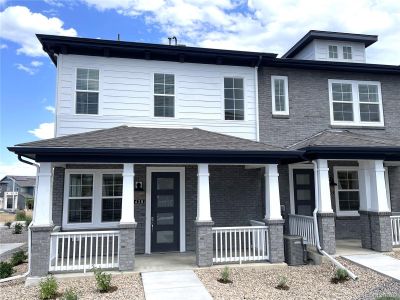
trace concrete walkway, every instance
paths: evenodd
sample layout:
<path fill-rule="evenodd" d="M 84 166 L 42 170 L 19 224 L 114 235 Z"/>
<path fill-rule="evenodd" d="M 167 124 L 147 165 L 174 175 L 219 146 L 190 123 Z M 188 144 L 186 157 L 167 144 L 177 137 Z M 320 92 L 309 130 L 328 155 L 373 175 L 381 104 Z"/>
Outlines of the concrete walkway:
<path fill-rule="evenodd" d="M 24 245 L 24 243 L 1 243 L 0 246 L 0 256 L 8 252 L 20 247 Z"/>
<path fill-rule="evenodd" d="M 183 270 L 179 271 L 151 272 L 141 273 L 146 300 L 178 300 L 182 299 L 201 300 L 210 300 L 212 298 L 195 273 L 191 270 Z"/>
<path fill-rule="evenodd" d="M 394 279 L 400 282 L 400 260 L 394 258 L 383 254 L 370 254 L 366 255 L 349 255 L 342 257 L 361 266 L 363 266 L 373 270 L 381 274 L 385 275 Z"/>

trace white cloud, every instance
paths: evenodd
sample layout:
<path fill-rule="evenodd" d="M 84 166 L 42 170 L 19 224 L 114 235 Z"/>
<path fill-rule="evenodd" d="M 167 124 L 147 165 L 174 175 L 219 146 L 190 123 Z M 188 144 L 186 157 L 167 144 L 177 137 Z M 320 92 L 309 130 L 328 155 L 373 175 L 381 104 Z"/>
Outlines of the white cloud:
<path fill-rule="evenodd" d="M 55 112 L 55 107 L 48 105 L 50 106 L 46 106 L 45 109 L 50 112 L 54 114 Z"/>
<path fill-rule="evenodd" d="M 156 25 L 167 36 L 176 35 L 180 43 L 184 43 L 206 47 L 233 49 L 252 50 L 277 53 L 281 56 L 304 35 L 311 29 L 371 34 L 379 34 L 379 41 L 368 50 L 368 62 L 381 63 L 400 64 L 400 57 L 397 52 L 400 47 L 400 35 L 397 30 L 400 26 L 400 0 L 384 0 L 380 1 L 372 0 L 333 0 L 329 1 L 311 0 L 284 0 L 278 1 L 250 0 L 246 2 L 237 0 L 172 0 L 168 1 L 124 0 L 80 0 L 100 11 L 112 9 L 123 15 L 144 16 L 149 25 Z"/>
<path fill-rule="evenodd" d="M 14 65 L 18 68 L 17 69 L 25 72 L 29 74 L 30 75 L 34 75 L 36 72 L 36 70 L 32 68 L 31 68 L 19 63 L 18 63 Z"/>
<path fill-rule="evenodd" d="M 29 10 L 29 8 L 22 6 L 10 6 L 0 13 L 0 27 L 2 28 L 0 32 L 0 37 L 18 44 L 21 46 L 17 51 L 17 53 L 35 57 L 40 56 L 46 56 L 41 45 L 35 35 L 37 33 L 71 36 L 77 36 L 76 30 L 72 28 L 64 29 L 64 25 L 63 21 L 55 17 L 49 18 L 40 13 L 34 13 Z"/>
<path fill-rule="evenodd" d="M 32 176 L 36 175 L 36 167 L 17 161 L 13 163 L 4 164 L 6 163 L 0 163 L 0 179 L 4 178 L 7 175 L 28 176 Z"/>
<path fill-rule="evenodd" d="M 43 62 L 37 61 L 33 61 L 32 60 L 31 65 L 35 67 L 39 67 L 43 65 Z"/>
<path fill-rule="evenodd" d="M 4 49 L 8 48 L 8 45 L 4 44 L 0 44 L 0 49 Z"/>
<path fill-rule="evenodd" d="M 49 5 L 59 7 L 64 7 L 64 3 L 63 5 L 62 1 L 52 0 L 45 0 L 43 1 Z"/>
<path fill-rule="evenodd" d="M 38 128 L 31 130 L 27 131 L 40 139 L 46 139 L 53 138 L 54 136 L 54 123 L 41 123 Z"/>

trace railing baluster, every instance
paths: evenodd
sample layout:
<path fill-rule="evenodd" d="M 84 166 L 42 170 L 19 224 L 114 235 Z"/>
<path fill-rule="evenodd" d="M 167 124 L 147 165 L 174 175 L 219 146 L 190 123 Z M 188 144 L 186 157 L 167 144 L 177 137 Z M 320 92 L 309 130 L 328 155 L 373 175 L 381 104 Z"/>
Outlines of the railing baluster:
<path fill-rule="evenodd" d="M 106 259 L 107 269 L 109 266 L 109 234 L 107 234 L 107 261 Z"/>
<path fill-rule="evenodd" d="M 236 262 L 237 258 L 237 233 L 235 228 L 234 230 L 234 251 L 235 259 L 234 259 Z"/>
<path fill-rule="evenodd" d="M 81 252 L 82 242 L 81 244 L 82 238 L 81 240 L 82 236 L 80 234 L 79 237 L 79 250 L 78 265 L 78 266 L 80 270 L 81 262 Z"/>
<path fill-rule="evenodd" d="M 85 239 L 84 254 L 84 273 L 86 273 L 86 267 L 87 251 L 87 234 L 85 235 Z"/>
<path fill-rule="evenodd" d="M 62 236 L 62 242 L 61 257 L 61 269 L 63 269 L 64 265 L 64 246 L 65 248 L 64 241 L 64 236 Z"/>
<path fill-rule="evenodd" d="M 115 247 L 114 243 L 115 239 L 115 235 L 113 233 L 112 238 L 112 254 L 111 252 L 112 258 L 112 267 L 114 267 L 114 247 Z"/>
<path fill-rule="evenodd" d="M 68 242 L 67 257 L 67 270 L 69 270 L 69 265 L 70 249 L 70 235 L 68 235 Z"/>
<path fill-rule="evenodd" d="M 229 229 L 229 237 L 230 253 L 230 261 L 233 261 L 232 252 L 232 229 Z"/>

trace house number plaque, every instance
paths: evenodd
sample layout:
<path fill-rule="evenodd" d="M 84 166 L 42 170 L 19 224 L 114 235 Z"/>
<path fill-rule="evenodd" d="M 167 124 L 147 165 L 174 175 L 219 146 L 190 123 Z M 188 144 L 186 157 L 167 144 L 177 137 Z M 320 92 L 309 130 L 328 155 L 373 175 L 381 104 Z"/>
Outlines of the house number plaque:
<path fill-rule="evenodd" d="M 145 200 L 143 199 L 135 199 L 134 202 L 134 204 L 144 204 L 145 202 Z"/>

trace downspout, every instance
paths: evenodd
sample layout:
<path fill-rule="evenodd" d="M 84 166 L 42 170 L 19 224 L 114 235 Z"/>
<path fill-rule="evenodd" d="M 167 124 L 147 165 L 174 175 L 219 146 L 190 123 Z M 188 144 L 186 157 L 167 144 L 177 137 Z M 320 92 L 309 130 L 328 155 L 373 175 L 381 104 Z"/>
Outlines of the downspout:
<path fill-rule="evenodd" d="M 28 269 L 26 273 L 19 275 L 6 278 L 0 280 L 0 283 L 7 282 L 9 281 L 23 278 L 29 275 L 31 271 L 31 230 L 30 228 L 33 222 L 33 220 L 30 225 L 29 223 L 28 230 Z M 21 155 L 18 155 L 18 160 L 22 162 L 36 167 L 37 168 L 36 177 L 36 186 L 34 195 L 34 199 L 36 199 L 37 194 L 38 174 L 37 176 L 39 169 L 39 165 L 33 162 L 28 161 L 23 159 Z"/>
<path fill-rule="evenodd" d="M 319 210 L 319 201 L 320 203 L 319 194 L 320 196 L 319 190 L 320 184 L 319 180 L 319 176 L 317 175 L 318 169 L 317 164 L 314 160 L 310 162 L 312 162 L 314 166 L 315 182 L 315 208 L 313 212 L 314 230 L 316 245 L 318 252 L 324 256 L 325 256 L 336 266 L 341 269 L 347 270 L 346 271 L 350 278 L 354 279 L 352 280 L 357 280 L 358 278 L 357 276 L 335 259 L 325 251 L 322 248 L 320 244 L 319 232 L 318 227 L 317 213 Z"/>
<path fill-rule="evenodd" d="M 255 83 L 255 102 L 256 126 L 256 141 L 260 141 L 260 140 L 259 131 L 260 133 L 259 126 L 259 109 L 258 84 L 258 69 L 261 63 L 262 59 L 262 55 L 260 55 L 257 62 L 255 66 L 255 73 L 254 77 Z"/>

